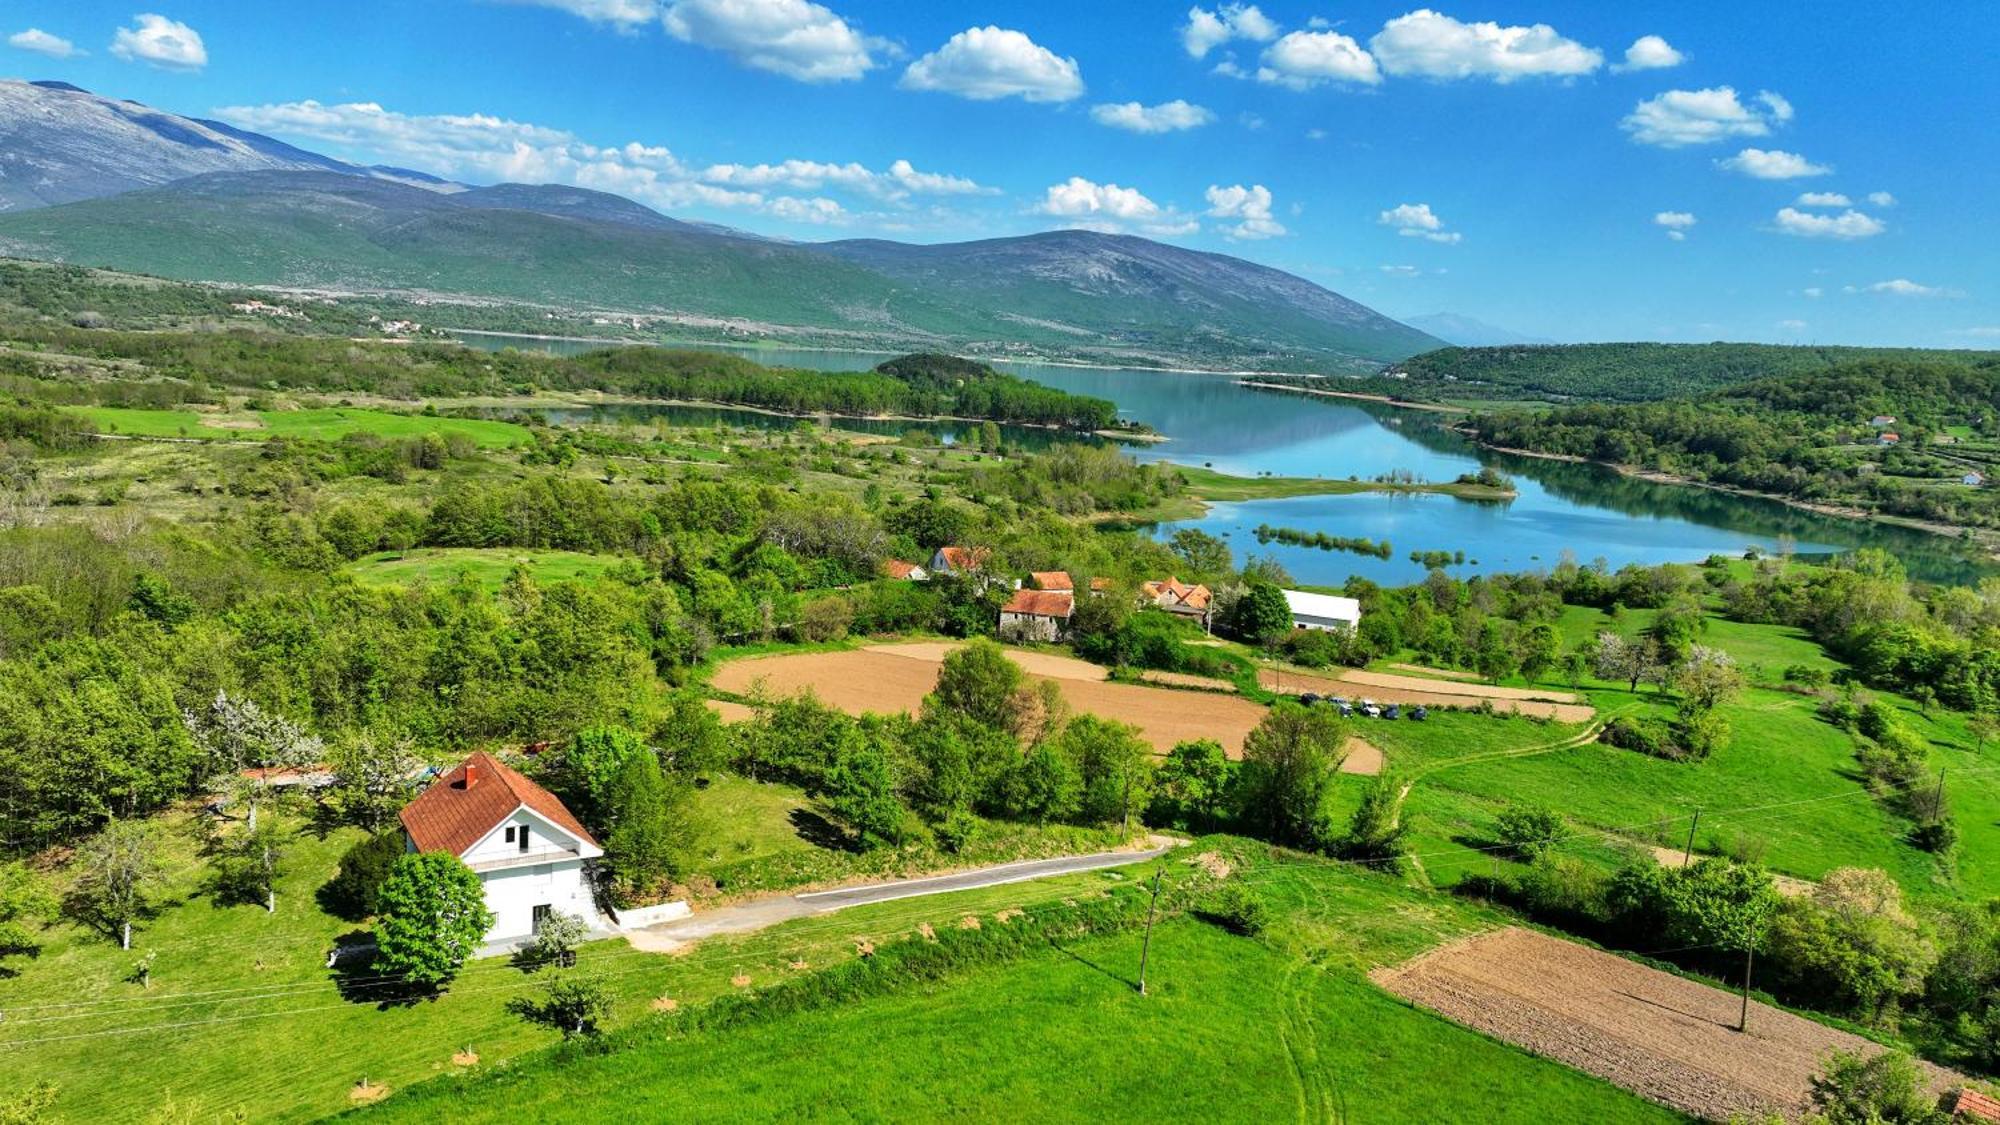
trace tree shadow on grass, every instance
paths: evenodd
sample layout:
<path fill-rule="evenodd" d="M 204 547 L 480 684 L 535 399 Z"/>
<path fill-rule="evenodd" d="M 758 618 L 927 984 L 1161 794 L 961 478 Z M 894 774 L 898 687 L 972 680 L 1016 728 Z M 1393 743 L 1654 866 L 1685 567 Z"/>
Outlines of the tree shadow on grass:
<path fill-rule="evenodd" d="M 372 931 L 356 929 L 336 937 L 328 968 L 331 978 L 342 999 L 350 1003 L 374 1005 L 379 1010 L 410 1006 L 439 998 L 440 990 L 432 986 L 416 985 L 376 969 Z"/>
<path fill-rule="evenodd" d="M 862 850 L 859 842 L 844 829 L 813 810 L 805 808 L 794 808 L 789 815 L 789 821 L 800 838 L 813 846 L 829 850 L 857 853 Z"/>

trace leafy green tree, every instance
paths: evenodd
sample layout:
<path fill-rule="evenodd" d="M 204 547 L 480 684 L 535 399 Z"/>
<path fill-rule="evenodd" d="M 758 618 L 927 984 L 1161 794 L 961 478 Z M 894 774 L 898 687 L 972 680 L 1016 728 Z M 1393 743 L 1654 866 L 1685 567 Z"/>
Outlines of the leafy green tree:
<path fill-rule="evenodd" d="M 1056 738 L 1057 750 L 1075 762 L 1081 783 L 1079 818 L 1092 823 L 1116 821 L 1129 830 L 1132 812 L 1146 809 L 1155 782 L 1151 748 L 1134 726 L 1083 714 L 1071 719 Z"/>
<path fill-rule="evenodd" d="M 1346 833 L 1338 842 L 1338 850 L 1343 857 L 1394 868 L 1400 861 L 1408 829 L 1401 816 L 1401 807 L 1404 790 L 1399 780 L 1385 772 L 1369 782 L 1350 820 Z"/>
<path fill-rule="evenodd" d="M 1616 921 L 1637 940 L 1739 953 L 1760 948 L 1779 901 L 1770 876 L 1761 867 L 1705 857 L 1686 867 L 1667 868 L 1649 860 L 1630 863 L 1615 874 L 1606 898 Z"/>
<path fill-rule="evenodd" d="M 1253 581 L 1248 583 L 1242 595 L 1229 604 L 1225 620 L 1219 623 L 1224 631 L 1250 644 L 1259 645 L 1271 643 L 1287 634 L 1293 627 L 1291 612 L 1280 588 L 1268 582 Z"/>
<path fill-rule="evenodd" d="M 326 751 L 326 765 L 335 777 L 330 799 L 347 821 L 375 832 L 391 820 L 412 795 L 413 781 L 424 763 L 410 738 L 364 732 L 354 737 L 337 740 Z"/>
<path fill-rule="evenodd" d="M 1241 794 L 1241 817 L 1247 831 L 1277 843 L 1304 848 L 1326 848 L 1332 843 L 1327 809 L 1339 766 L 1346 754 L 1347 727 L 1330 708 L 1304 706 L 1290 701 L 1277 702 L 1246 738 L 1243 759 L 1237 771 Z"/>
<path fill-rule="evenodd" d="M 623 888 L 640 893 L 683 871 L 693 847 L 692 794 L 685 780 L 668 780 L 651 751 L 642 747 L 640 752 L 626 756 L 601 798 L 610 829 L 606 845 L 606 863 Z"/>
<path fill-rule="evenodd" d="M 1505 678 L 1515 670 L 1517 658 L 1506 624 L 1499 619 L 1487 618 L 1481 625 L 1479 637 L 1474 654 L 1474 668 L 1483 678 L 1495 683 Z"/>
<path fill-rule="evenodd" d="M 624 726 L 593 726 L 577 732 L 543 768 L 550 785 L 578 818 L 595 831 L 611 832 L 617 820 L 618 812 L 614 790 L 626 766 L 635 759 L 655 757 L 638 735 Z"/>
<path fill-rule="evenodd" d="M 1743 675 L 1732 657 L 1721 650 L 1698 644 L 1690 644 L 1682 660 L 1672 670 L 1671 681 L 1687 706 L 1700 713 L 1705 713 L 1740 694 L 1744 685 Z"/>
<path fill-rule="evenodd" d="M 375 970 L 397 975 L 416 987 L 434 989 L 452 979 L 470 956 L 477 951 L 495 916 L 486 908 L 483 887 L 477 875 L 458 858 L 446 853 L 407 854 L 398 860 L 380 889 Z"/>
<path fill-rule="evenodd" d="M 1212 739 L 1183 741 L 1173 747 L 1155 774 L 1155 796 L 1152 810 L 1148 815 L 1149 822 L 1198 832 L 1215 830 L 1229 819 L 1230 764 L 1220 743 Z"/>
<path fill-rule="evenodd" d="M 1523 675 L 1530 683 L 1538 681 L 1543 674 L 1557 665 L 1562 658 L 1562 637 L 1556 627 L 1546 622 L 1537 622 L 1522 633 L 1518 662 Z"/>
<path fill-rule="evenodd" d="M 355 843 L 341 856 L 336 876 L 321 888 L 317 898 L 324 909 L 347 921 L 359 921 L 378 913 L 380 888 L 397 862 L 406 852 L 406 842 L 402 831 L 398 828 L 382 832 Z"/>
<path fill-rule="evenodd" d="M 1871 869 L 1842 868 L 1826 873 L 1810 897 L 1783 900 L 1774 915 L 1767 944 L 1770 964 L 1785 977 L 1787 991 L 1869 1020 L 1884 1019 L 1900 1001 L 1921 991 L 1940 953 L 1922 923 L 1906 908 L 1900 888 L 1885 872 Z"/>
<path fill-rule="evenodd" d="M 1191 580 L 1203 580 L 1228 574 L 1233 568 L 1233 559 L 1228 544 L 1221 539 L 1195 528 L 1184 528 L 1175 532 L 1169 540 L 1170 549 L 1186 567 Z"/>
<path fill-rule="evenodd" d="M 1021 699 L 1024 677 L 1020 669 L 997 643 L 979 637 L 946 656 L 941 665 L 936 686 L 924 702 L 925 712 L 942 711 L 958 715 L 997 730 L 1016 731 L 1021 719 Z"/>
<path fill-rule="evenodd" d="M 600 1023 L 609 1014 L 614 996 L 603 974 L 588 971 L 568 970 L 552 974 L 542 982 L 540 998 L 517 997 L 509 1002 L 509 1010 L 531 1022 L 559 1029 L 565 1039 L 596 1034 Z"/>
<path fill-rule="evenodd" d="M 534 953 L 540 961 L 567 968 L 575 965 L 576 950 L 589 936 L 589 924 L 580 916 L 554 910 L 543 919 L 535 934 Z"/>
<path fill-rule="evenodd" d="M 1506 845 L 1520 858 L 1531 862 L 1544 857 L 1566 833 L 1567 825 L 1560 813 L 1543 805 L 1516 804 L 1502 811 L 1496 819 L 1496 834 L 1500 842 Z"/>
<path fill-rule="evenodd" d="M 29 924 L 50 921 L 56 916 L 58 905 L 55 897 L 41 878 L 23 862 L 0 863 L 0 980 L 16 974 L 7 964 L 8 958 L 37 956 L 42 946 Z"/>
<path fill-rule="evenodd" d="M 848 824 L 868 847 L 898 844 L 902 841 L 905 810 L 897 796 L 899 777 L 889 754 L 880 737 L 864 737 L 845 747 L 845 751 L 831 763 L 822 792 L 835 815 Z"/>
<path fill-rule="evenodd" d="M 1044 742 L 1029 749 L 1002 781 L 1004 809 L 1010 817 L 1044 824 L 1068 819 L 1075 814 L 1079 806 L 1082 784 L 1074 762 L 1052 742 Z"/>
<path fill-rule="evenodd" d="M 1887 1051 L 1868 1054 L 1835 1050 L 1811 1083 L 1812 1106 L 1829 1125 L 1947 1125 L 1953 1118 L 1938 1107 L 1914 1061 L 1902 1051 Z"/>
<path fill-rule="evenodd" d="M 158 832 L 149 823 L 114 819 L 79 848 L 73 864 L 76 876 L 65 902 L 65 912 L 83 923 L 117 936 L 122 949 L 130 949 L 134 923 L 150 914 L 165 871 Z"/>

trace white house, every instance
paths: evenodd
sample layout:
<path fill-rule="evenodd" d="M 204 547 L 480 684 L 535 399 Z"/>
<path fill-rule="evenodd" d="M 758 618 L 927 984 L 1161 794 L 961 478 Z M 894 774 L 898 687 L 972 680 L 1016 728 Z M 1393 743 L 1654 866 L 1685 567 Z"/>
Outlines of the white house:
<path fill-rule="evenodd" d="M 410 852 L 444 852 L 462 859 L 479 877 L 495 920 L 485 939 L 488 944 L 530 939 L 550 912 L 580 916 L 594 930 L 606 925 L 597 907 L 587 864 L 604 854 L 599 845 L 556 796 L 485 752 L 476 752 L 401 810 L 400 817 Z"/>
<path fill-rule="evenodd" d="M 1357 627 L 1361 617 L 1361 607 L 1358 599 L 1286 589 L 1282 591 L 1292 615 L 1294 628 L 1326 630 L 1338 628 L 1352 631 Z"/>

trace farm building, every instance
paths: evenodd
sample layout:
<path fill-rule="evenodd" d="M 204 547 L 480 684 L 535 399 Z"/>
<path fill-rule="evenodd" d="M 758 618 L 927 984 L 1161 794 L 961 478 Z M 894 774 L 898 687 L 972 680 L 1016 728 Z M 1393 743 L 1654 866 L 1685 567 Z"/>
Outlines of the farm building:
<path fill-rule="evenodd" d="M 1894 432 L 1884 432 L 1879 435 L 1877 439 L 1878 444 L 1885 446 L 1892 446 L 1900 443 L 1900 435 Z"/>
<path fill-rule="evenodd" d="M 1066 630 L 1074 610 L 1073 592 L 1021 589 L 1015 591 L 998 613 L 998 631 L 1003 640 L 1057 641 Z"/>
<path fill-rule="evenodd" d="M 1361 619 L 1361 607 L 1358 599 L 1286 589 L 1282 591 L 1292 615 L 1294 628 L 1323 630 L 1338 629 L 1354 630 Z"/>
<path fill-rule="evenodd" d="M 944 546 L 937 549 L 930 560 L 929 569 L 930 573 L 942 576 L 962 576 L 983 570 L 989 552 L 983 548 L 969 548 L 961 546 Z"/>
<path fill-rule="evenodd" d="M 916 564 L 896 559 L 890 559 L 883 563 L 881 569 L 885 577 L 895 580 L 919 582 L 926 580 L 928 573 L 921 567 Z"/>
<path fill-rule="evenodd" d="M 1208 624 L 1212 593 L 1204 584 L 1185 584 L 1170 576 L 1164 580 L 1143 582 L 1140 588 L 1142 598 L 1154 605 L 1171 613 L 1196 619 L 1206 628 Z"/>
<path fill-rule="evenodd" d="M 1876 415 L 1870 420 L 1870 426 L 1876 429 L 1883 429 L 1896 424 L 1897 420 L 1895 416 L 1885 415 Z"/>
<path fill-rule="evenodd" d="M 579 916 L 595 930 L 605 925 L 596 905 L 587 864 L 604 854 L 596 842 L 556 796 L 485 752 L 475 752 L 402 809 L 400 816 L 409 852 L 446 852 L 464 861 L 480 878 L 494 922 L 485 939 L 489 944 L 530 938 L 553 911 Z"/>
<path fill-rule="evenodd" d="M 1034 589 L 1042 591 L 1074 593 L 1075 585 L 1071 576 L 1065 571 L 1038 571 L 1030 573 L 1030 584 Z"/>

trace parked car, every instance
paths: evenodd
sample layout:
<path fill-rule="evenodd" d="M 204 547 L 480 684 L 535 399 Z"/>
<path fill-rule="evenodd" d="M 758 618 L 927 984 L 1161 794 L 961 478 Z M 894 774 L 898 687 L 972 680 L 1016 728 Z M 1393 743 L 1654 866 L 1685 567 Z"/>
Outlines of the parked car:
<path fill-rule="evenodd" d="M 1427 719 L 1427 709 L 1421 705 L 1417 705 L 1408 713 L 1408 718 L 1414 721 L 1422 721 Z"/>
<path fill-rule="evenodd" d="M 1359 702 L 1359 707 L 1362 713 L 1368 717 L 1373 718 L 1380 717 L 1381 713 L 1381 708 L 1371 700 L 1364 699 Z"/>
<path fill-rule="evenodd" d="M 1384 709 L 1383 718 L 1390 720 L 1394 720 L 1401 717 L 1401 710 L 1400 705 L 1392 703 Z"/>
<path fill-rule="evenodd" d="M 1298 700 L 1301 704 L 1309 707 L 1315 705 L 1321 701 L 1321 697 L 1317 693 L 1311 692 L 1304 692 L 1299 695 Z"/>

